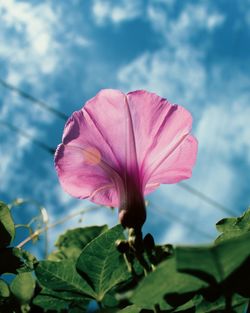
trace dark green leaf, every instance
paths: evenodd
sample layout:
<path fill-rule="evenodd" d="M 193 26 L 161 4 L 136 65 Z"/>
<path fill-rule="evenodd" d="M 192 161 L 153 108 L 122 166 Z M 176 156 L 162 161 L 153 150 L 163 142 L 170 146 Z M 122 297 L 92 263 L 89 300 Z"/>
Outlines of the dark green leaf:
<path fill-rule="evenodd" d="M 0 248 L 2 248 L 8 246 L 14 238 L 15 234 L 15 228 L 10 211 L 8 207 L 5 203 L 1 202 L 0 203 Z"/>
<path fill-rule="evenodd" d="M 126 265 L 123 257 L 117 250 L 114 242 L 118 239 L 124 239 L 122 225 L 118 225 L 103 233 L 99 236 L 93 240 L 85 247 L 77 261 L 77 268 L 80 273 L 86 278 L 93 288 L 95 292 L 95 297 L 97 301 L 101 301 L 107 292 L 113 287 L 117 284 L 129 278 L 130 274 L 128 273 Z"/>
<path fill-rule="evenodd" d="M 46 311 L 48 310 L 52 310 L 57 312 L 61 312 L 63 310 L 67 310 L 69 305 L 69 302 L 63 299 L 54 297 L 49 295 L 38 294 L 40 295 L 36 296 L 34 300 L 33 301 L 34 304 L 42 308 Z"/>
<path fill-rule="evenodd" d="M 77 294 L 85 294 L 90 296 L 94 296 L 94 292 L 85 280 L 83 280 L 81 276 L 76 271 L 74 262 L 70 260 L 59 261 L 61 262 L 47 261 L 41 261 L 36 268 L 35 272 L 37 276 L 37 278 L 41 285 L 47 288 L 57 291 L 61 290 L 66 291 L 74 292 Z"/>
<path fill-rule="evenodd" d="M 229 294 L 237 293 L 244 297 L 249 297 L 250 299 L 250 258 L 248 258 L 243 264 L 226 279 L 223 283 L 223 290 Z"/>
<path fill-rule="evenodd" d="M 31 273 L 29 272 L 25 272 L 27 273 L 21 273 L 16 276 L 11 283 L 10 287 L 11 291 L 20 302 L 23 303 L 29 302 L 32 297 L 33 297 L 35 286 L 35 282 L 33 277 Z"/>
<path fill-rule="evenodd" d="M 176 252 L 177 266 L 178 270 L 196 275 L 210 282 L 210 283 L 215 282 L 219 283 L 229 277 L 233 272 L 239 268 L 250 255 L 249 243 L 250 239 L 250 233 L 246 233 L 246 234 L 236 238 L 225 241 L 221 243 L 206 247 L 177 247 Z"/>
<path fill-rule="evenodd" d="M 115 307 L 117 306 L 119 302 L 116 298 L 115 296 L 115 292 L 111 292 L 113 291 L 110 292 L 105 294 L 104 299 L 103 297 L 102 303 L 104 306 L 105 307 L 110 307 L 108 308 Z"/>
<path fill-rule="evenodd" d="M 177 307 L 177 308 L 172 311 L 171 309 L 171 313 L 174 312 L 172 313 L 177 313 L 177 312 L 179 313 L 186 312 L 184 313 L 188 312 L 186 313 L 193 312 L 191 313 L 196 312 L 195 309 L 195 303 L 192 298 L 191 300 L 190 300 L 186 303 Z"/>
<path fill-rule="evenodd" d="M 83 228 L 78 228 L 66 231 L 66 233 L 60 236 L 55 244 L 58 250 L 54 252 L 49 256 L 48 260 L 56 261 L 70 258 L 76 260 L 79 256 L 84 247 L 92 240 L 103 232 L 108 229 L 107 225 L 102 226 L 94 226 Z"/>
<path fill-rule="evenodd" d="M 225 312 L 225 308 L 226 304 L 225 299 L 224 297 L 221 297 L 216 300 L 217 301 L 211 302 L 205 301 L 205 300 L 198 304 L 196 308 L 196 313 L 202 313 L 207 312 L 205 313 L 214 312 Z M 248 300 L 244 298 L 237 295 L 234 295 L 232 301 L 232 308 L 235 310 L 243 305 L 247 305 L 246 304 Z"/>
<path fill-rule="evenodd" d="M 228 239 L 233 238 L 240 236 L 245 233 L 250 231 L 250 207 L 246 212 L 242 213 L 244 214 L 238 218 L 225 218 L 219 221 L 216 225 L 217 230 L 222 233 L 216 240 L 216 243 L 218 243 Z"/>
<path fill-rule="evenodd" d="M 10 293 L 8 285 L 4 280 L 0 279 L 0 298 L 5 298 L 9 297 Z"/>
<path fill-rule="evenodd" d="M 87 307 L 88 304 L 90 300 L 86 298 L 82 295 L 64 291 L 55 291 L 48 289 L 44 288 L 40 293 L 41 294 L 37 295 L 33 301 L 34 304 L 41 307 L 46 310 L 54 310 L 58 312 L 62 310 L 68 310 L 69 308 L 70 307 L 77 306 L 81 307 L 81 311 L 82 310 Z"/>
<path fill-rule="evenodd" d="M 171 258 L 163 262 L 156 268 L 156 270 L 144 278 L 135 290 L 131 300 L 133 303 L 145 309 L 153 309 L 156 304 L 159 304 L 162 309 L 170 309 L 172 306 L 166 304 L 164 297 L 175 294 L 180 295 L 185 294 L 196 291 L 202 288 L 207 286 L 207 284 L 201 280 L 197 278 L 187 274 L 177 272 L 176 267 L 176 263 L 175 258 Z"/>

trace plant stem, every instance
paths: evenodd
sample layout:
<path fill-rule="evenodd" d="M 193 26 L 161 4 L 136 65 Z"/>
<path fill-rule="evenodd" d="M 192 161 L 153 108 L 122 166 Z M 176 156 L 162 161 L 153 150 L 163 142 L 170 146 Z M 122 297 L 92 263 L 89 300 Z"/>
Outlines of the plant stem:
<path fill-rule="evenodd" d="M 156 304 L 154 307 L 154 313 L 160 313 L 161 311 L 159 304 Z"/>
<path fill-rule="evenodd" d="M 52 224 L 50 224 L 43 228 L 37 230 L 32 234 L 26 238 L 15 247 L 20 248 L 21 248 L 26 244 L 41 234 L 45 232 L 49 229 L 53 228 L 66 222 L 70 219 L 71 219 L 77 216 L 88 212 L 93 211 L 100 208 L 101 207 L 89 207 L 84 209 L 83 209 L 74 213 L 70 214 L 58 221 Z"/>

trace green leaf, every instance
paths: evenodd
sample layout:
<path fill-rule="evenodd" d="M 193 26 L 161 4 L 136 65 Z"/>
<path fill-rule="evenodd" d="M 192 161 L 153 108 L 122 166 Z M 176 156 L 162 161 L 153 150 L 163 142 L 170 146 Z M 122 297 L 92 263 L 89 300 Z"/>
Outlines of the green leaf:
<path fill-rule="evenodd" d="M 135 304 L 145 309 L 153 309 L 156 304 L 160 305 L 161 309 L 170 309 L 173 307 L 165 303 L 164 297 L 172 295 L 184 295 L 198 290 L 207 286 L 207 284 L 201 280 L 188 274 L 181 273 L 177 272 L 176 267 L 176 261 L 174 257 L 173 257 L 161 263 L 156 269 L 143 279 L 135 290 L 130 300 Z"/>
<path fill-rule="evenodd" d="M 123 257 L 117 250 L 114 242 L 118 239 L 124 239 L 122 225 L 118 225 L 103 233 L 99 236 L 93 240 L 85 247 L 77 261 L 76 265 L 79 272 L 86 278 L 93 288 L 95 293 L 95 297 L 97 301 L 101 301 L 105 295 L 111 288 L 130 277 Z"/>
<path fill-rule="evenodd" d="M 116 294 L 112 289 L 110 292 L 106 293 L 102 301 L 103 306 L 105 307 L 112 308 L 116 307 L 119 303 L 119 302 L 116 298 Z"/>
<path fill-rule="evenodd" d="M 250 208 L 245 212 L 244 211 L 243 215 L 237 218 L 225 218 L 219 221 L 216 225 L 217 230 L 222 233 L 216 240 L 215 242 L 218 243 L 228 239 L 237 237 L 242 235 L 250 231 Z"/>
<path fill-rule="evenodd" d="M 227 278 L 244 263 L 250 255 L 249 245 L 250 233 L 246 233 L 246 234 L 236 238 L 224 241 L 221 243 L 206 247 L 176 247 L 177 270 L 188 273 L 192 273 L 210 282 L 215 282 L 219 283 Z"/>
<path fill-rule="evenodd" d="M 207 312 L 205 313 L 214 312 L 225 312 L 225 308 L 226 304 L 225 301 L 225 297 L 221 297 L 216 300 L 217 301 L 209 302 L 204 300 L 199 304 L 197 305 L 195 313 L 202 313 Z M 244 305 L 246 305 L 248 301 L 247 299 L 239 296 L 240 295 L 235 294 L 233 297 L 232 302 L 232 307 L 234 310 L 234 311 L 243 306 Z"/>
<path fill-rule="evenodd" d="M 139 313 L 141 310 L 142 309 L 135 305 L 131 305 L 129 306 L 128 306 L 125 308 L 121 310 L 119 310 L 119 312 L 126 313 Z"/>
<path fill-rule="evenodd" d="M 107 225 L 102 226 L 94 226 L 83 228 L 78 228 L 66 231 L 66 233 L 60 236 L 55 244 L 58 250 L 53 252 L 47 259 L 56 261 L 66 259 L 72 259 L 77 260 L 81 252 L 86 245 L 96 237 L 108 229 Z"/>
<path fill-rule="evenodd" d="M 179 306 L 175 309 L 172 311 L 171 309 L 171 313 L 173 312 L 175 313 L 179 312 L 178 313 L 186 312 L 188 313 L 192 312 L 196 312 L 195 309 L 195 303 L 192 298 L 191 300 L 190 300 L 184 304 Z"/>
<path fill-rule="evenodd" d="M 10 293 L 8 285 L 4 280 L 0 279 L 0 300 L 1 298 L 5 298 L 9 297 Z"/>
<path fill-rule="evenodd" d="M 22 249 L 15 249 L 15 253 L 14 251 L 15 256 L 19 258 L 22 263 L 22 267 L 19 269 L 18 270 L 19 274 L 21 272 L 33 271 L 34 269 L 34 265 L 38 263 L 37 259 L 29 252 Z"/>
<path fill-rule="evenodd" d="M 35 286 L 35 281 L 31 273 L 29 272 L 25 272 L 27 273 L 21 273 L 16 276 L 11 283 L 10 287 L 11 291 L 20 302 L 23 303 L 29 302 L 32 297 L 33 297 Z"/>
<path fill-rule="evenodd" d="M 48 289 L 45 288 L 34 298 L 33 303 L 38 306 L 41 307 L 46 310 L 53 310 L 59 312 L 62 310 L 69 310 L 69 307 L 79 306 L 82 310 L 87 307 L 88 303 L 89 303 L 90 299 L 84 298 L 84 296 L 79 294 L 76 294 L 71 292 L 59 291 L 55 291 Z"/>
<path fill-rule="evenodd" d="M 14 239 L 15 233 L 15 228 L 10 211 L 8 207 L 5 203 L 1 202 L 0 203 L 0 248 L 2 248 L 8 246 L 12 241 Z"/>
<path fill-rule="evenodd" d="M 77 294 L 81 294 L 88 295 L 94 297 L 94 293 L 92 289 L 88 284 L 76 271 L 74 262 L 71 260 L 65 260 L 60 262 L 50 261 L 41 261 L 36 268 L 35 272 L 38 280 L 41 285 L 47 288 L 57 291 L 61 290 L 66 291 L 74 292 Z"/>
<path fill-rule="evenodd" d="M 40 294 L 34 298 L 33 303 L 38 306 L 44 309 L 45 311 L 50 310 L 58 312 L 60 312 L 63 310 L 67 310 L 69 306 L 69 302 L 63 299 L 47 295 Z"/>

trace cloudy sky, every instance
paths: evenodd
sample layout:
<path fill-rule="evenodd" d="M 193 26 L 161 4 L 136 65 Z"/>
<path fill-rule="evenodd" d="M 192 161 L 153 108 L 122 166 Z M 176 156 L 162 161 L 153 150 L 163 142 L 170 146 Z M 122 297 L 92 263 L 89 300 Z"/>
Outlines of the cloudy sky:
<path fill-rule="evenodd" d="M 141 1 L 128 0 L 110 1 L 104 0 L 82 1 L 34 1 L 0 0 L 0 79 L 21 89 L 55 109 L 68 115 L 81 108 L 85 101 L 92 97 L 102 88 L 118 88 L 125 92 L 138 89 L 146 89 L 157 93 L 173 103 L 181 104 L 192 112 L 194 119 L 193 132 L 199 140 L 198 160 L 192 177 L 186 184 L 218 202 L 227 209 L 239 215 L 250 203 L 250 122 L 250 0 L 185 1 L 163 0 Z M 81 201 L 73 199 L 62 191 L 55 172 L 52 155 L 20 134 L 7 126 L 11 124 L 37 140 L 53 148 L 61 141 L 64 120 L 0 84 L 0 198 L 8 203 L 18 197 L 35 200 L 45 207 L 52 222 L 89 205 L 89 201 Z M 173 242 L 178 243 L 207 242 L 216 235 L 214 223 L 228 214 L 222 209 L 208 203 L 196 195 L 177 185 L 164 185 L 148 197 L 148 219 L 143 230 L 154 233 L 158 242 Z M 101 207 L 97 212 L 84 215 L 81 225 L 108 223 L 113 226 L 117 220 L 117 213 Z M 20 223 L 25 223 L 40 212 L 35 204 L 27 204 L 14 209 L 15 218 Z M 50 240 L 52 245 L 55 235 L 67 228 L 80 225 L 76 219 L 50 231 Z M 16 241 L 23 239 L 21 232 Z"/>

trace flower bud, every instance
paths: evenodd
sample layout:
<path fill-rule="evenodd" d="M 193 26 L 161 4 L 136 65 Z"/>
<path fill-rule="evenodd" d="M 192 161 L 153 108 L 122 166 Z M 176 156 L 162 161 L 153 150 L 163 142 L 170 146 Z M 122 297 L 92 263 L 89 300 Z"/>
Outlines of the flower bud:
<path fill-rule="evenodd" d="M 121 253 L 125 253 L 128 252 L 129 248 L 129 243 L 127 241 L 121 240 L 117 240 L 116 243 L 117 250 Z"/>
<path fill-rule="evenodd" d="M 144 245 L 146 250 L 153 250 L 155 246 L 155 244 L 153 236 L 149 233 L 144 237 L 143 241 L 144 243 Z"/>

